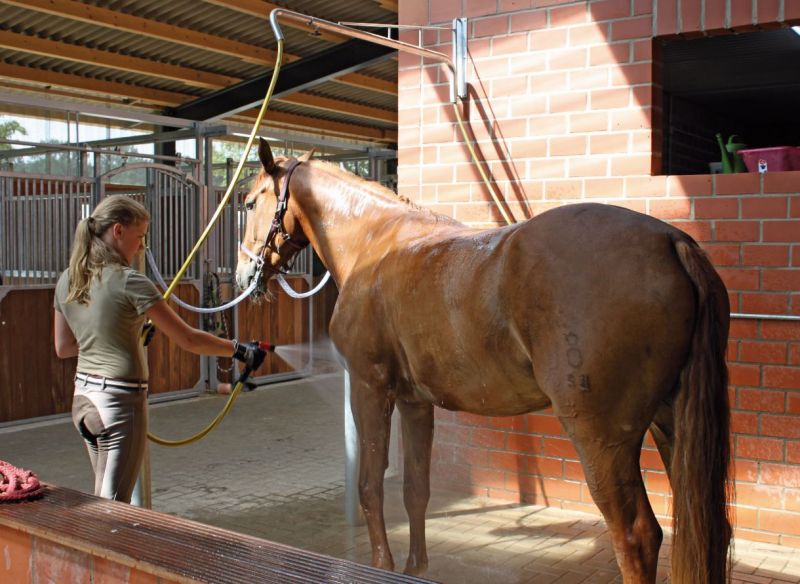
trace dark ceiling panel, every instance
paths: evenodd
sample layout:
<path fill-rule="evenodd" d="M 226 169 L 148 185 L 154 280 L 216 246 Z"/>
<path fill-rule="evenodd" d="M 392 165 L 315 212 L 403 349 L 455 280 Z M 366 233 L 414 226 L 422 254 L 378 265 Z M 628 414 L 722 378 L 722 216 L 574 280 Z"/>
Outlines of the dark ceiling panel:
<path fill-rule="evenodd" d="M 281 67 L 273 98 L 293 93 L 386 59 L 397 53 L 394 49 L 358 40 L 351 40 L 314 55 Z M 231 115 L 258 106 L 264 98 L 272 73 L 270 72 L 252 79 L 245 81 L 172 109 L 169 114 L 180 118 L 196 120 L 208 120 Z"/>

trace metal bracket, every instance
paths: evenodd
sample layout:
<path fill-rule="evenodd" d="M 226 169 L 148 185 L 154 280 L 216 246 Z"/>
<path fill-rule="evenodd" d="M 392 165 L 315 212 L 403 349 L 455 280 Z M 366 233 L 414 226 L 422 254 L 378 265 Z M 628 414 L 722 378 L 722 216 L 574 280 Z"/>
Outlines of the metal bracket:
<path fill-rule="evenodd" d="M 454 82 L 455 88 L 451 87 L 451 102 L 456 103 L 455 95 L 462 99 L 467 99 L 467 18 L 463 17 L 453 19 L 452 37 L 453 53 L 453 62 L 455 70 L 455 78 Z"/>

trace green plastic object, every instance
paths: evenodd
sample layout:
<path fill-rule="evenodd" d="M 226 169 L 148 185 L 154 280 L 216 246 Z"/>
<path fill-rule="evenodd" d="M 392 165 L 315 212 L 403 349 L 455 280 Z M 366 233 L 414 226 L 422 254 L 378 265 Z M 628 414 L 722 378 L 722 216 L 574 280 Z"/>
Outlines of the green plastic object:
<path fill-rule="evenodd" d="M 747 148 L 747 144 L 733 141 L 739 137 L 733 133 L 725 144 L 720 133 L 716 133 L 716 137 L 721 151 L 721 157 L 722 173 L 725 174 L 747 172 L 746 165 L 739 151 Z"/>

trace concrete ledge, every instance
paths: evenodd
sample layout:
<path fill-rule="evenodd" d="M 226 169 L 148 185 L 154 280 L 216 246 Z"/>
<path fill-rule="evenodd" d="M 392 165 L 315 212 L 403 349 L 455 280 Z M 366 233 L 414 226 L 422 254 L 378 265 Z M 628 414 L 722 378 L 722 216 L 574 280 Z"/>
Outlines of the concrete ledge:
<path fill-rule="evenodd" d="M 113 582 L 121 584 L 150 584 L 207 583 L 211 584 L 312 583 L 424 583 L 432 581 L 386 571 L 260 539 L 173 516 L 103 499 L 58 486 L 46 485 L 44 497 L 38 500 L 0 505 L 0 581 L 21 584 L 50 581 L 61 582 Z"/>

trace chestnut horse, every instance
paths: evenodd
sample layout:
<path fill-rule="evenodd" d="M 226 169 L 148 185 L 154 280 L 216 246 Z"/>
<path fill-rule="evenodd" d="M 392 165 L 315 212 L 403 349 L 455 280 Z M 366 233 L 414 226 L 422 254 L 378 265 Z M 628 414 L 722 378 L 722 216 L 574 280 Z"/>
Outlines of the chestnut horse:
<path fill-rule="evenodd" d="M 694 240 L 682 231 L 648 216 L 610 205 L 580 204 L 557 207 L 526 222 L 480 231 L 414 205 L 385 188 L 320 161 L 274 159 L 266 142 L 260 141 L 259 153 L 263 168 L 246 200 L 247 220 L 244 243 L 251 253 L 240 253 L 236 281 L 243 288 L 261 274 L 260 263 L 270 272 L 285 264 L 303 244 L 310 243 L 335 280 L 339 293 L 329 332 L 351 375 L 351 403 L 360 440 L 359 494 L 370 537 L 373 565 L 390 570 L 394 568 L 383 519 L 383 476 L 387 465 L 391 415 L 395 406 L 401 412 L 404 459 L 404 502 L 410 522 L 410 549 L 405 572 L 419 575 L 427 566 L 425 524 L 434 422 L 433 406 L 490 416 L 511 416 L 551 407 L 577 450 L 591 495 L 605 518 L 624 584 L 655 583 L 662 533 L 647 498 L 639 464 L 642 440 L 649 429 L 667 469 L 674 495 L 672 582 L 676 584 L 721 584 L 729 579 L 731 527 L 728 516 L 729 411 L 725 357 L 730 308 L 724 284 Z"/>

